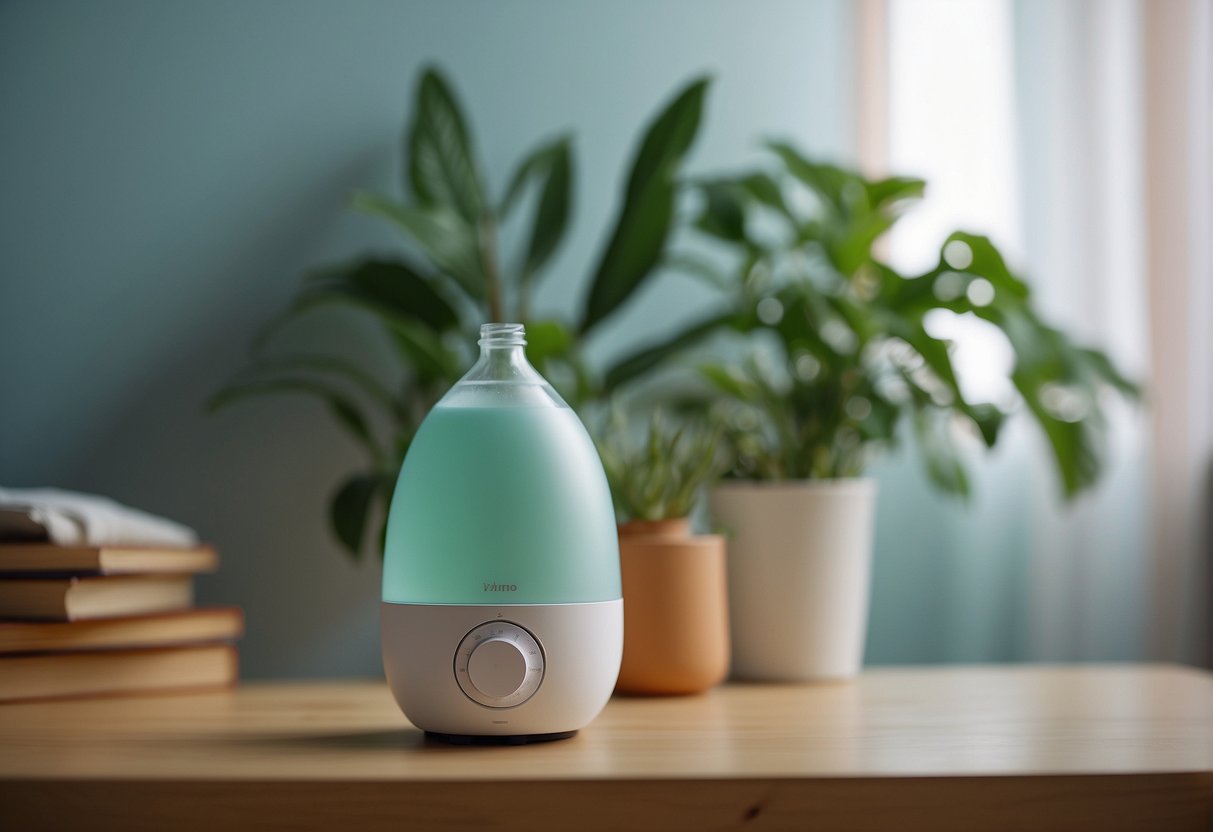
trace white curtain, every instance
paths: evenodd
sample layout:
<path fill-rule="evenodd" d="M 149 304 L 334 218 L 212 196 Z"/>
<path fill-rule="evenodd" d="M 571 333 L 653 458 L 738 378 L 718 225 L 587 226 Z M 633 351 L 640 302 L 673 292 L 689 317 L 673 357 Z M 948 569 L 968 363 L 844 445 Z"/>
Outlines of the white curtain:
<path fill-rule="evenodd" d="M 1208 4 L 1197 0 L 1161 0 L 1175 19 L 1156 20 L 1159 11 L 1134 0 L 891 0 L 879 13 L 887 16 L 888 79 L 860 93 L 887 98 L 887 168 L 926 177 L 929 199 L 892 238 L 890 256 L 909 269 L 932 263 L 944 233 L 958 226 L 989 233 L 1030 281 L 1045 315 L 1078 337 L 1109 352 L 1122 368 L 1151 385 L 1149 408 L 1133 408 L 1111 398 L 1110 464 L 1101 486 L 1069 506 L 1063 505 L 1044 443 L 1024 417 L 1013 422 L 1002 449 L 978 471 L 978 496 L 965 519 L 949 515 L 962 556 L 954 557 L 946 606 L 951 626 L 963 633 L 943 658 L 980 658 L 983 646 L 1011 643 L 1010 657 L 1040 660 L 1173 658 L 1202 661 L 1208 596 L 1207 483 L 1210 463 L 1213 300 L 1210 291 L 1209 52 L 1213 45 Z M 957 367 L 976 396 L 998 400 L 1009 392 L 994 380 L 1010 365 L 1006 343 L 975 321 L 943 320 L 938 326 L 958 343 Z M 1184 105 L 1173 117 L 1181 142 L 1147 132 L 1148 117 L 1157 113 L 1160 84 Z M 1181 173 L 1160 195 L 1159 157 Z M 1017 632 L 982 642 L 991 618 Z M 1168 48 L 1189 57 L 1157 67 L 1156 55 Z M 1159 310 L 1178 306 L 1185 319 L 1172 322 Z"/>

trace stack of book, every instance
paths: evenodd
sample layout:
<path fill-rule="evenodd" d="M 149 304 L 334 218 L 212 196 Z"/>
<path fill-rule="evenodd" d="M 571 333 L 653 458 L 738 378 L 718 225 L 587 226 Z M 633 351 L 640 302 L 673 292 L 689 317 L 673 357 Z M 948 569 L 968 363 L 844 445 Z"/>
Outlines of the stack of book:
<path fill-rule="evenodd" d="M 222 687 L 233 684 L 237 676 L 237 654 L 232 642 L 243 633 L 243 616 L 237 607 L 193 608 L 193 575 L 216 570 L 218 559 L 212 547 L 162 548 L 59 546 L 48 543 L 4 543 L 0 545 L 0 702 Z"/>

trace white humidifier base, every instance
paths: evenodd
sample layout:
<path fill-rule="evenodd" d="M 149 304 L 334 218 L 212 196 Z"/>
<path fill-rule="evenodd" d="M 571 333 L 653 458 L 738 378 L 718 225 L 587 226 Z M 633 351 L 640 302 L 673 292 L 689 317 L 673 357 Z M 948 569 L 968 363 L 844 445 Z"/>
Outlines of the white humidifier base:
<path fill-rule="evenodd" d="M 524 737 L 537 740 L 568 736 L 585 726 L 604 708 L 617 680 L 622 652 L 623 632 L 623 600 L 589 603 L 526 605 L 381 604 L 381 636 L 386 677 L 396 701 L 415 727 L 448 738 L 489 737 Z"/>

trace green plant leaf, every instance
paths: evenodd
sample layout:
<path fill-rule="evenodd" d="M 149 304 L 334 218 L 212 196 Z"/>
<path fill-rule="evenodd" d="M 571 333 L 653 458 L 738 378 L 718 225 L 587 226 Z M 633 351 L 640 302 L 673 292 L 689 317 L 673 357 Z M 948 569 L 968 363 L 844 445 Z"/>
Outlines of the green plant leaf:
<path fill-rule="evenodd" d="M 955 373 L 948 347 L 948 343 L 931 337 L 920 324 L 897 327 L 896 332 L 919 353 L 931 370 L 948 389 L 953 397 L 952 406 L 971 420 L 978 429 L 987 447 L 993 447 L 1005 417 L 1001 410 L 990 404 L 971 405 L 964 397 Z"/>
<path fill-rule="evenodd" d="M 665 256 L 661 262 L 661 266 L 693 277 L 719 290 L 726 290 L 730 288 L 730 280 L 720 271 L 715 263 L 688 253 L 672 253 Z"/>
<path fill-rule="evenodd" d="M 552 166 L 555 157 L 562 153 L 571 156 L 571 149 L 573 138 L 571 134 L 565 134 L 535 148 L 523 158 L 516 168 L 510 180 L 497 212 L 500 217 L 505 218 L 510 214 L 529 182 L 545 172 Z"/>
<path fill-rule="evenodd" d="M 435 287 L 433 281 L 403 262 L 368 258 L 318 273 L 298 298 L 303 301 L 313 292 L 320 294 L 326 291 L 343 292 L 395 312 L 402 316 L 416 319 L 439 332 L 456 328 L 459 323 L 458 313 Z"/>
<path fill-rule="evenodd" d="M 869 262 L 872 256 L 872 248 L 877 239 L 893 225 L 893 218 L 880 213 L 871 213 L 853 221 L 829 243 L 828 248 L 831 259 L 839 273 L 849 277 L 855 274 L 861 266 Z"/>
<path fill-rule="evenodd" d="M 1077 351 L 1090 366 L 1101 382 L 1109 384 L 1123 395 L 1131 399 L 1139 399 L 1144 394 L 1141 386 L 1127 377 L 1117 369 L 1108 356 L 1097 350 L 1080 347 Z"/>
<path fill-rule="evenodd" d="M 540 321 L 526 323 L 527 356 L 530 361 L 541 373 L 549 360 L 568 355 L 573 346 L 573 335 L 564 324 L 553 320 Z"/>
<path fill-rule="evenodd" d="M 950 234 L 941 250 L 941 268 L 948 268 L 947 263 L 942 252 L 947 250 L 949 243 L 958 242 L 967 245 L 971 256 L 971 262 L 962 270 L 986 278 L 994 286 L 996 298 L 1004 294 L 1018 302 L 1025 301 L 1029 295 L 1029 290 L 1026 284 L 1012 273 L 998 250 L 987 236 L 958 231 Z"/>
<path fill-rule="evenodd" d="M 580 328 L 583 334 L 608 316 L 630 297 L 649 275 L 660 260 L 674 220 L 675 175 L 698 132 L 708 79 L 698 79 L 690 84 L 660 113 L 647 130 L 631 168 L 623 204 L 609 241 L 593 277 Z"/>
<path fill-rule="evenodd" d="M 652 410 L 646 435 L 637 436 L 629 429 L 623 409 L 615 403 L 607 423 L 594 432 L 619 521 L 683 518 L 690 514 L 700 489 L 723 475 L 727 462 L 719 447 L 720 429 L 706 426 L 702 418 L 680 419 L 670 428 L 660 408 Z"/>
<path fill-rule="evenodd" d="M 1069 499 L 1096 483 L 1102 472 L 1103 422 L 1099 417 L 1070 422 L 1058 419 L 1047 408 L 1041 396 L 1045 385 L 1039 377 L 1030 372 L 1019 369 L 1012 373 L 1012 380 L 1049 442 L 1062 482 L 1063 493 Z"/>
<path fill-rule="evenodd" d="M 356 192 L 351 202 L 355 209 L 386 219 L 405 231 L 442 272 L 452 277 L 474 301 L 485 299 L 487 283 L 476 233 L 456 214 L 449 209 L 440 207 L 424 208 L 405 206 L 368 192 Z"/>
<path fill-rule="evenodd" d="M 704 77 L 695 80 L 682 89 L 649 126 L 633 164 L 625 193 L 625 201 L 629 202 L 640 198 L 652 180 L 669 177 L 680 164 L 696 138 L 701 120 L 703 105 L 710 79 Z"/>
<path fill-rule="evenodd" d="M 730 245 L 742 261 L 740 285 L 722 287 L 750 317 L 739 330 L 775 334 L 783 355 L 766 369 L 751 360 L 744 369 L 716 366 L 701 372 L 737 417 L 727 424 L 726 436 L 734 451 L 733 474 L 749 477 L 836 477 L 862 469 L 866 451 L 896 442 L 900 417 L 911 415 L 929 476 L 943 489 L 966 494 L 970 486 L 953 434 L 958 417 L 971 421 L 987 446 L 995 445 L 1008 414 L 994 404 L 968 402 L 960 389 L 947 342 L 931 337 L 923 326 L 926 314 L 938 309 L 976 316 L 1001 330 L 1016 354 L 1012 381 L 1047 437 L 1067 497 L 1093 484 L 1101 472 L 1107 426 L 1099 397 L 1109 387 L 1133 399 L 1141 390 L 1100 351 L 1080 347 L 1061 331 L 1046 324 L 1032 305 L 1028 286 L 1011 272 L 998 249 L 983 235 L 955 231 L 944 243 L 937 266 L 921 276 L 903 276 L 874 257 L 875 242 L 897 220 L 903 206 L 924 194 L 923 181 L 903 176 L 871 181 L 854 171 L 810 159 L 788 143 L 768 144 L 782 165 L 769 179 L 758 173 L 726 180 L 746 196 L 742 212 L 725 203 L 719 179 L 702 184 L 708 203 L 699 227 Z M 787 241 L 755 240 L 737 215 L 759 205 L 777 212 L 792 180 L 815 196 L 816 206 L 806 217 L 791 217 L 795 234 Z M 775 300 L 773 322 L 758 324 L 758 304 Z M 983 277 L 995 291 L 985 300 L 971 289 Z M 872 407 L 849 408 L 858 396 Z"/>
<path fill-rule="evenodd" d="M 565 139 L 555 145 L 547 166 L 542 176 L 542 184 L 520 281 L 525 285 L 530 283 L 534 276 L 545 264 L 562 240 L 567 229 L 571 199 L 572 179 L 572 167 L 569 141 Z"/>
<path fill-rule="evenodd" d="M 419 381 L 426 384 L 441 380 L 452 383 L 462 375 L 465 369 L 455 354 L 445 346 L 440 336 L 423 323 L 408 318 L 389 318 L 384 321 L 398 349 L 407 356 Z"/>
<path fill-rule="evenodd" d="M 616 363 L 605 373 L 604 392 L 611 392 L 655 368 L 674 355 L 690 347 L 735 321 L 736 317 L 732 312 L 711 315 L 691 325 L 661 341 L 647 345 L 631 353 Z"/>
<path fill-rule="evenodd" d="M 880 209 L 902 200 L 919 199 L 924 195 L 926 184 L 924 180 L 910 177 L 891 177 L 883 179 L 867 182 L 866 187 L 869 201 L 873 208 Z"/>
<path fill-rule="evenodd" d="M 423 206 L 452 210 L 473 228 L 478 224 L 484 201 L 483 191 L 466 122 L 450 87 L 436 68 L 431 66 L 425 69 L 419 81 L 415 96 L 412 120 L 406 139 L 409 184 L 414 195 Z"/>
<path fill-rule="evenodd" d="M 859 177 L 834 165 L 810 161 L 788 142 L 772 141 L 766 144 L 783 162 L 787 170 L 820 197 L 836 216 L 846 215 L 856 192 L 866 197 L 866 192 Z"/>
<path fill-rule="evenodd" d="M 747 241 L 745 219 L 745 212 L 742 200 L 742 192 L 734 183 L 726 181 L 704 182 L 699 188 L 704 197 L 704 205 L 702 213 L 696 223 L 696 227 L 705 233 L 729 242 L 742 243 Z"/>
<path fill-rule="evenodd" d="M 929 409 L 915 413 L 914 424 L 919 446 L 930 480 L 943 491 L 968 497 L 970 490 L 969 480 L 951 436 L 946 412 Z"/>
<path fill-rule="evenodd" d="M 757 172 L 740 177 L 737 181 L 738 186 L 751 198 L 760 204 L 773 209 L 786 216 L 791 216 L 791 212 L 787 205 L 779 182 L 767 173 Z"/>
<path fill-rule="evenodd" d="M 374 272 L 378 278 L 366 281 L 351 279 L 350 273 L 335 270 L 307 287 L 286 310 L 262 327 L 254 339 L 254 353 L 263 353 L 273 336 L 284 326 L 303 313 L 325 305 L 345 305 L 366 311 L 379 320 L 422 380 L 438 378 L 455 380 L 462 372 L 458 359 L 442 342 L 442 332 L 452 330 L 458 322 L 454 310 L 430 287 L 420 284 L 401 289 L 395 286 L 388 292 L 375 285 L 379 278 L 386 278 L 391 272 Z"/>
<path fill-rule="evenodd" d="M 267 355 L 259 357 L 241 372 L 239 376 L 246 376 L 251 380 L 261 377 L 302 372 L 306 373 L 331 374 L 345 379 L 382 406 L 388 412 L 398 416 L 402 415 L 399 402 L 377 378 L 357 364 L 342 357 L 323 354 L 286 354 L 282 355 Z"/>
<path fill-rule="evenodd" d="M 990 448 L 994 447 L 1007 416 L 1001 409 L 990 403 L 969 404 L 963 401 L 961 408 L 962 412 L 975 424 L 985 445 Z"/>
<path fill-rule="evenodd" d="M 674 188 L 671 182 L 655 178 L 640 196 L 625 205 L 594 276 L 580 329 L 584 333 L 606 318 L 631 296 L 660 261 L 674 218 Z"/>
<path fill-rule="evenodd" d="M 699 372 L 712 386 L 725 395 L 745 403 L 755 404 L 761 401 L 763 397 L 763 392 L 760 386 L 753 381 L 726 367 L 718 365 L 704 365 L 699 368 Z"/>
<path fill-rule="evenodd" d="M 381 562 L 386 554 L 386 542 L 389 516 L 396 485 L 396 477 L 388 476 L 384 487 L 378 491 L 381 496 L 382 512 L 382 520 L 376 538 L 377 548 Z"/>
<path fill-rule="evenodd" d="M 363 553 L 363 543 L 375 496 L 385 487 L 385 475 L 378 473 L 355 475 L 346 480 L 331 500 L 329 508 L 330 523 L 335 535 L 354 560 L 360 560 Z"/>

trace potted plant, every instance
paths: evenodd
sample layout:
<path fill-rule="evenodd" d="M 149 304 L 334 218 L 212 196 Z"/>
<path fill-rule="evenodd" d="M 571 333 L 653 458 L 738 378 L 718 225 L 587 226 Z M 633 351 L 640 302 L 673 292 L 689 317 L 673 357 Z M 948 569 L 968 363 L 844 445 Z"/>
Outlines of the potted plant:
<path fill-rule="evenodd" d="M 633 440 L 623 419 L 616 414 L 598 445 L 619 518 L 621 572 L 624 603 L 624 643 L 622 663 L 616 690 L 631 694 L 687 694 L 701 692 L 723 681 L 729 669 L 728 610 L 724 538 L 716 534 L 692 535 L 689 516 L 703 487 L 718 479 L 726 466 L 718 432 L 695 422 L 668 427 L 659 410 L 654 411 L 645 436 Z"/>
<path fill-rule="evenodd" d="M 932 329 L 939 315 L 973 316 L 1004 334 L 1015 357 L 1009 380 L 1029 415 L 1044 430 L 1067 498 L 1094 484 L 1101 472 L 1105 427 L 1100 400 L 1110 389 L 1132 398 L 1138 392 L 1102 352 L 1079 345 L 1038 316 L 1028 286 L 1012 273 L 989 238 L 956 231 L 944 241 L 938 263 L 924 274 L 901 274 L 880 259 L 877 241 L 924 190 L 922 180 L 898 177 L 872 181 L 853 171 L 810 160 L 788 144 L 773 142 L 774 168 L 698 183 L 704 204 L 696 227 L 732 252 L 735 268 L 726 273 L 682 255 L 679 261 L 712 279 L 722 292 L 721 310 L 703 321 L 639 352 L 634 360 L 667 355 L 721 329 L 742 335 L 745 359 L 702 365 L 700 373 L 712 392 L 700 398 L 722 418 L 733 465 L 709 499 L 713 517 L 730 535 L 730 610 L 734 675 L 765 679 L 846 678 L 858 672 L 865 638 L 876 485 L 863 475 L 872 456 L 897 444 L 908 430 L 915 436 L 931 482 L 950 493 L 968 494 L 969 485 L 959 445 L 967 441 L 992 447 L 1014 402 L 971 402 L 952 365 L 952 345 Z"/>
<path fill-rule="evenodd" d="M 684 86 L 645 127 L 627 175 L 621 205 L 592 274 L 583 305 L 572 320 L 534 318 L 531 313 L 533 296 L 569 225 L 575 167 L 572 137 L 566 134 L 540 145 L 520 162 L 501 194 L 491 197 L 469 126 L 449 83 L 436 68 L 427 68 L 419 78 L 403 145 L 404 201 L 359 191 L 352 199 L 353 207 L 390 223 L 404 234 L 409 253 L 367 256 L 311 274 L 287 309 L 255 338 L 252 362 L 209 401 L 213 411 L 253 396 L 299 394 L 318 398 L 366 453 L 366 467 L 337 487 L 329 508 L 334 535 L 354 558 L 363 553 L 375 504 L 387 509 L 406 450 L 426 413 L 471 364 L 481 323 L 512 321 L 526 324 L 528 357 L 576 410 L 598 400 L 661 363 L 612 367 L 598 374 L 583 361 L 583 344 L 649 280 L 662 259 L 674 222 L 679 170 L 697 134 L 708 81 L 700 78 Z M 334 305 L 351 306 L 366 313 L 368 324 L 385 329 L 394 344 L 402 381 L 392 386 L 364 368 L 357 355 L 327 352 L 284 353 L 274 348 L 276 333 L 313 310 Z M 528 235 L 516 259 L 502 256 L 497 229 L 524 204 L 527 190 L 534 190 Z M 382 525 L 374 545 L 382 553 Z"/>

